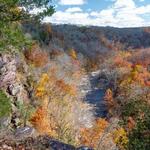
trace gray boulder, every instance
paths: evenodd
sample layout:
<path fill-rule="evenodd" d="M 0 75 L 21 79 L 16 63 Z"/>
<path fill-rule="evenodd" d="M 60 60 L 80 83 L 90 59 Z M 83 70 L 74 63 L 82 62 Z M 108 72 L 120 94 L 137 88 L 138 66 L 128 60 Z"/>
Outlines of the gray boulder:
<path fill-rule="evenodd" d="M 21 127 L 17 129 L 15 133 L 15 137 L 18 139 L 22 139 L 28 137 L 32 137 L 34 135 L 35 131 L 35 129 L 31 127 L 27 126 L 23 127 Z"/>

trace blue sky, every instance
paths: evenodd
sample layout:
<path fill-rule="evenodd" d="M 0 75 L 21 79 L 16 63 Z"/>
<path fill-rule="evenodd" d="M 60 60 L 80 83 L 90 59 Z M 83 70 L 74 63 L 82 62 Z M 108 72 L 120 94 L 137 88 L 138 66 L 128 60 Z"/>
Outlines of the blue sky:
<path fill-rule="evenodd" d="M 53 3 L 56 7 L 56 13 L 51 17 L 47 17 L 43 20 L 46 22 L 50 22 L 58 24 L 67 24 L 65 23 L 72 24 L 87 25 L 104 26 L 125 27 L 133 27 L 146 26 L 150 26 L 150 0 L 53 0 Z"/>

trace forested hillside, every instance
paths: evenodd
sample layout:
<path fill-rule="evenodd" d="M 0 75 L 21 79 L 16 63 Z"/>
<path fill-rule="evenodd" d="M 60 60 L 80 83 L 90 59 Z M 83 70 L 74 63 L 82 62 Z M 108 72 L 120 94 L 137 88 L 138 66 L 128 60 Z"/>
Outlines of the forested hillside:
<path fill-rule="evenodd" d="M 31 23 L 29 24 L 24 24 L 25 30 L 26 31 L 30 32 L 35 39 L 39 38 L 41 41 L 50 46 L 53 45 L 57 47 L 64 48 L 65 50 L 70 48 L 71 47 L 75 49 L 79 52 L 90 56 L 94 53 L 93 55 L 101 52 L 105 52 L 108 50 L 113 49 L 120 50 L 118 49 L 126 50 L 133 49 L 148 48 L 150 45 L 150 29 L 149 27 L 137 28 L 124 28 L 102 27 L 86 26 L 64 25 L 60 25 L 46 24 L 39 26 L 35 26 L 35 25 Z M 46 27 L 48 28 L 49 25 L 49 35 L 48 37 L 48 33 L 46 33 L 44 38 L 43 32 L 46 31 Z"/>

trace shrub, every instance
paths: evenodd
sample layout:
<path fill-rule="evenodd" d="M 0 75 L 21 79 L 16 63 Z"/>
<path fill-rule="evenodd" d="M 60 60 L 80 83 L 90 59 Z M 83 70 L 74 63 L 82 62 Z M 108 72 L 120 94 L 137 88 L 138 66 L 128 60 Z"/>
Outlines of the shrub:
<path fill-rule="evenodd" d="M 112 110 L 115 105 L 115 103 L 113 97 L 113 93 L 111 89 L 107 89 L 105 94 L 104 99 L 106 102 L 106 104 L 109 114 L 113 113 L 112 112 Z"/>
<path fill-rule="evenodd" d="M 150 56 L 150 49 L 142 49 L 144 50 L 135 51 L 137 52 L 133 53 L 132 58 L 131 56 L 130 61 L 134 63 L 135 65 L 138 64 L 142 65 L 146 67 L 150 64 L 150 58 L 149 60 Z"/>
<path fill-rule="evenodd" d="M 31 48 L 32 49 L 30 49 L 26 51 L 25 52 L 25 56 L 28 61 L 37 67 L 41 67 L 47 64 L 48 62 L 48 55 L 44 50 L 43 52 L 37 44 L 33 44 Z"/>
<path fill-rule="evenodd" d="M 43 41 L 42 45 L 43 43 L 48 45 L 52 37 L 52 30 L 50 24 L 42 24 L 44 25 L 40 26 L 40 30 L 39 28 L 37 32 L 39 31 L 39 35 L 41 40 L 42 43 Z"/>
<path fill-rule="evenodd" d="M 129 133 L 128 137 L 129 139 L 128 149 L 131 150 L 133 149 L 138 150 L 147 150 L 150 146 L 150 132 L 149 134 L 150 128 L 150 106 L 146 103 L 148 102 L 143 101 L 143 99 L 138 98 L 136 99 L 132 99 L 124 105 L 122 116 L 124 116 L 124 121 L 126 125 L 127 120 L 129 117 L 134 119 L 134 125 L 132 129 L 130 131 L 129 129 Z"/>
<path fill-rule="evenodd" d="M 33 114 L 30 120 L 32 124 L 38 131 L 41 135 L 45 135 L 46 134 L 54 137 L 56 136 L 55 127 L 55 122 L 49 119 L 48 113 L 46 109 L 45 108 L 41 106 L 42 107 L 37 108 L 36 112 Z"/>
<path fill-rule="evenodd" d="M 20 24 L 18 23 L 14 24 L 13 22 L 11 26 L 10 26 L 6 24 L 2 24 L 0 20 L 0 33 L 1 31 L 0 38 L 0 51 L 8 51 L 12 52 L 12 46 L 17 52 L 18 48 L 19 50 L 23 47 L 30 47 L 31 43 L 31 41 L 27 38 L 26 38 L 22 32 L 22 28 Z"/>
<path fill-rule="evenodd" d="M 133 53 L 122 52 L 114 53 L 110 59 L 106 60 L 103 66 L 104 71 L 103 72 L 103 76 L 108 80 L 106 81 L 112 83 L 113 79 L 115 82 L 107 86 L 112 89 L 113 89 L 113 93 L 109 90 L 106 91 L 105 99 L 107 102 L 107 106 L 111 106 L 114 99 L 115 105 L 114 103 L 114 108 L 111 112 L 109 107 L 109 112 L 114 116 L 119 116 L 123 121 L 122 128 L 116 130 L 113 135 L 118 135 L 114 139 L 116 144 L 118 145 L 120 149 L 137 150 L 145 150 L 149 149 L 150 145 L 150 108 L 149 102 L 150 98 L 149 83 L 150 74 L 146 68 L 149 63 L 148 56 L 149 52 L 139 51 L 141 52 L 131 52 Z M 116 78 L 114 77 L 116 73 Z"/>
<path fill-rule="evenodd" d="M 32 105 L 23 103 L 23 104 L 18 102 L 17 105 L 17 109 L 19 110 L 18 114 L 19 112 L 20 121 L 21 119 L 21 124 L 24 126 L 26 126 L 28 121 L 31 117 L 31 115 L 32 115 L 34 111 L 34 107 Z"/>
<path fill-rule="evenodd" d="M 127 132 L 122 128 L 120 128 L 116 130 L 113 132 L 113 137 L 114 141 L 118 146 L 120 149 L 121 150 L 122 150 L 126 149 L 128 142 Z"/>
<path fill-rule="evenodd" d="M 100 139 L 104 132 L 104 131 L 108 126 L 108 122 L 104 119 L 99 118 L 99 119 L 96 120 L 95 125 L 91 128 L 87 129 L 89 128 L 82 129 L 81 134 L 81 144 L 94 148 L 98 148 L 97 147 L 99 144 Z"/>
<path fill-rule="evenodd" d="M 138 120 L 134 129 L 130 132 L 128 137 L 129 139 L 128 149 L 131 150 L 148 150 L 150 147 L 150 114 L 149 117 L 144 119 L 145 120 Z"/>
<path fill-rule="evenodd" d="M 77 54 L 75 50 L 73 49 L 72 48 L 69 52 L 69 55 L 72 57 L 70 58 L 77 59 Z"/>
<path fill-rule="evenodd" d="M 88 104 L 84 103 L 78 99 L 78 97 L 76 89 L 74 85 L 68 84 L 63 80 L 57 79 L 57 78 L 54 72 L 51 72 L 47 73 L 43 73 L 37 85 L 35 90 L 35 94 L 36 98 L 40 104 L 40 108 L 38 105 L 37 111 L 34 114 L 31 119 L 31 122 L 34 126 L 39 132 L 41 134 L 48 134 L 53 137 L 62 141 L 69 144 L 76 145 L 78 142 L 78 138 L 80 131 L 80 129 L 84 127 L 91 126 L 93 121 L 92 109 Z"/>
<path fill-rule="evenodd" d="M 0 117 L 2 117 L 9 116 L 9 115 L 11 112 L 11 104 L 10 100 L 2 90 L 0 90 Z"/>

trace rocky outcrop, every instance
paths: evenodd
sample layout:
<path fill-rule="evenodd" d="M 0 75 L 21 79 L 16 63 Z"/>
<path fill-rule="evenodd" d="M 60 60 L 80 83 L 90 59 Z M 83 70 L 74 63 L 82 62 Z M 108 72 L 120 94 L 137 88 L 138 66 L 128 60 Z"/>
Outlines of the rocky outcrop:
<path fill-rule="evenodd" d="M 47 136 L 38 136 L 40 137 L 32 138 L 27 138 L 23 140 L 15 140 L 11 138 L 9 139 L 0 139 L 0 149 L 7 150 L 25 150 L 23 149 L 28 150 L 93 150 L 87 147 L 81 147 L 77 148 L 75 147 L 61 142 L 53 139 Z"/>
<path fill-rule="evenodd" d="M 16 77 L 16 72 L 17 68 L 16 67 L 16 63 L 15 59 L 8 55 L 1 55 L 0 58 L 0 75 L 1 73 L 0 80 L 0 87 L 6 87 L 15 83 Z"/>
<path fill-rule="evenodd" d="M 29 101 L 28 92 L 27 92 L 25 87 L 26 83 L 27 67 L 26 63 L 20 57 L 22 56 L 16 55 L 13 56 L 9 54 L 1 54 L 0 57 L 0 89 L 3 89 L 11 100 L 12 109 L 11 122 L 15 128 L 16 126 L 17 128 L 16 121 L 18 125 L 20 121 L 18 116 L 17 113 L 18 113 L 17 103 L 23 104 L 24 103 L 28 103 Z M 19 69 L 21 69 L 21 70 L 19 73 Z M 19 67 L 21 66 L 22 68 Z"/>
<path fill-rule="evenodd" d="M 23 139 L 28 137 L 32 137 L 36 135 L 36 133 L 35 129 L 29 126 L 24 126 L 26 127 L 21 127 L 16 129 L 15 134 L 15 138 L 18 139 Z"/>
<path fill-rule="evenodd" d="M 7 89 L 8 93 L 12 96 L 16 97 L 18 101 L 19 100 L 28 100 L 28 95 L 24 85 L 26 81 L 26 77 L 28 73 L 27 67 L 28 67 L 24 61 L 19 58 L 21 56 L 16 56 L 12 57 L 11 55 L 5 54 L 0 56 L 0 75 L 1 73 L 0 80 L 0 87 L 3 88 Z M 19 72 L 20 67 L 21 65 L 23 70 L 22 70 Z"/>

